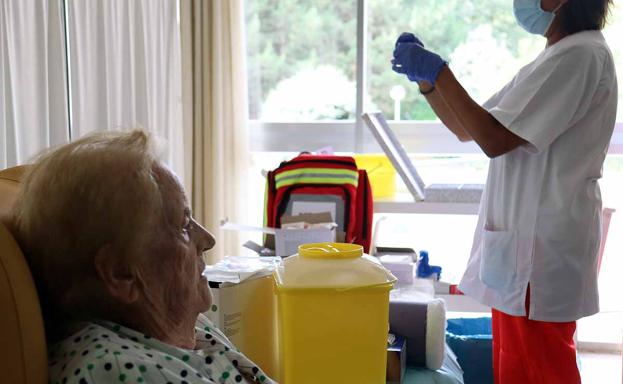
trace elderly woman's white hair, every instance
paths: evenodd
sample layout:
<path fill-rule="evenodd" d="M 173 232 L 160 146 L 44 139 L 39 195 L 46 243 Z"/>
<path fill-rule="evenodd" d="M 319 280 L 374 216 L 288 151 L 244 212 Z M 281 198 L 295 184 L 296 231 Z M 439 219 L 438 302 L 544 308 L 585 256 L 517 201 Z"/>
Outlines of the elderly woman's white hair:
<path fill-rule="evenodd" d="M 50 320 L 62 313 L 64 319 L 97 316 L 98 311 L 114 311 L 114 302 L 107 304 L 108 296 L 96 282 L 93 258 L 103 246 L 118 256 L 119 263 L 126 263 L 129 269 L 136 268 L 145 254 L 146 246 L 163 211 L 161 193 L 154 170 L 157 160 L 152 142 L 146 133 L 139 130 L 125 133 L 101 133 L 87 136 L 69 144 L 49 151 L 39 156 L 24 180 L 21 191 L 12 213 L 12 226 L 29 262 L 40 294 L 45 317 Z"/>

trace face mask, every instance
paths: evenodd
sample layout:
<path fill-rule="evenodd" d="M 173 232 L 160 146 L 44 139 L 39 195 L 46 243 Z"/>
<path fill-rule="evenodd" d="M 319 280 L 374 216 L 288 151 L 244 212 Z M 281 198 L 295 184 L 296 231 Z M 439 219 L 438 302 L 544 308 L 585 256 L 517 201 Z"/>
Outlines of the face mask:
<path fill-rule="evenodd" d="M 514 14 L 519 25 L 530 33 L 537 34 L 545 36 L 551 25 L 556 15 L 556 13 L 562 5 L 562 3 L 557 6 L 552 12 L 544 11 L 541 7 L 541 0 L 514 0 L 513 5 Z"/>

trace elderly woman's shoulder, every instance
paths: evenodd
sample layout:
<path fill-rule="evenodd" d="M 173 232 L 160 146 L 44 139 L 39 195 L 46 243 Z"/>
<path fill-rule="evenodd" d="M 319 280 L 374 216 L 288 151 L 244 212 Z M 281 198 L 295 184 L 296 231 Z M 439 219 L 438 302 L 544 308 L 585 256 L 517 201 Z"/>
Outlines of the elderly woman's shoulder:
<path fill-rule="evenodd" d="M 150 351 L 140 344 L 138 339 L 134 341 L 100 324 L 88 323 L 79 330 L 63 340 L 52 345 L 49 351 L 49 370 L 51 383 L 91 383 L 96 381 L 95 377 L 104 374 L 108 378 L 103 382 L 141 382 L 139 373 L 145 368 L 140 362 L 145 361 Z"/>
<path fill-rule="evenodd" d="M 85 324 L 70 336 L 52 346 L 49 353 L 50 382 L 54 384 L 83 383 L 195 383 L 199 384 L 214 383 L 261 383 L 266 384 L 274 382 L 256 365 L 234 347 L 220 330 L 205 316 L 199 316 L 196 323 L 196 349 L 192 350 L 177 347 L 118 324 L 106 321 L 100 321 Z"/>
<path fill-rule="evenodd" d="M 165 345 L 147 336 L 112 323 L 103 322 L 101 323 L 89 323 L 70 336 L 52 346 L 49 351 L 49 363 L 50 383 L 77 383 L 81 384 L 92 383 L 214 383 L 190 367 L 173 350 L 169 351 Z"/>

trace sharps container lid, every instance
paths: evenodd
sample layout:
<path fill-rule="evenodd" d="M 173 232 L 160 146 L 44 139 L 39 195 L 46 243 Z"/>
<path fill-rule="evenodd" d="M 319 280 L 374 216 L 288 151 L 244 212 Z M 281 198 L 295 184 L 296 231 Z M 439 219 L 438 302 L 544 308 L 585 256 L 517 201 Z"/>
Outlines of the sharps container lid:
<path fill-rule="evenodd" d="M 361 245 L 345 243 L 315 243 L 300 245 L 298 253 L 285 259 L 281 266 L 275 271 L 275 277 L 278 289 L 319 288 L 338 288 L 347 289 L 377 286 L 384 286 L 393 284 L 396 279 L 378 260 L 363 253 L 363 249 Z"/>

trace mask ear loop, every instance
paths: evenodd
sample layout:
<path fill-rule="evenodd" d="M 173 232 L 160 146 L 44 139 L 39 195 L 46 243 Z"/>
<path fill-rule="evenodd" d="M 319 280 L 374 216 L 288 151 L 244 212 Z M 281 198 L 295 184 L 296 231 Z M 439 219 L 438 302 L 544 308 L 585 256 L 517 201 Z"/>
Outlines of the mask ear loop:
<path fill-rule="evenodd" d="M 557 7 L 551 11 L 555 16 L 551 23 L 546 31 L 544 36 L 547 36 L 554 23 L 556 17 L 558 16 L 558 12 L 566 2 L 562 1 L 557 5 Z"/>

